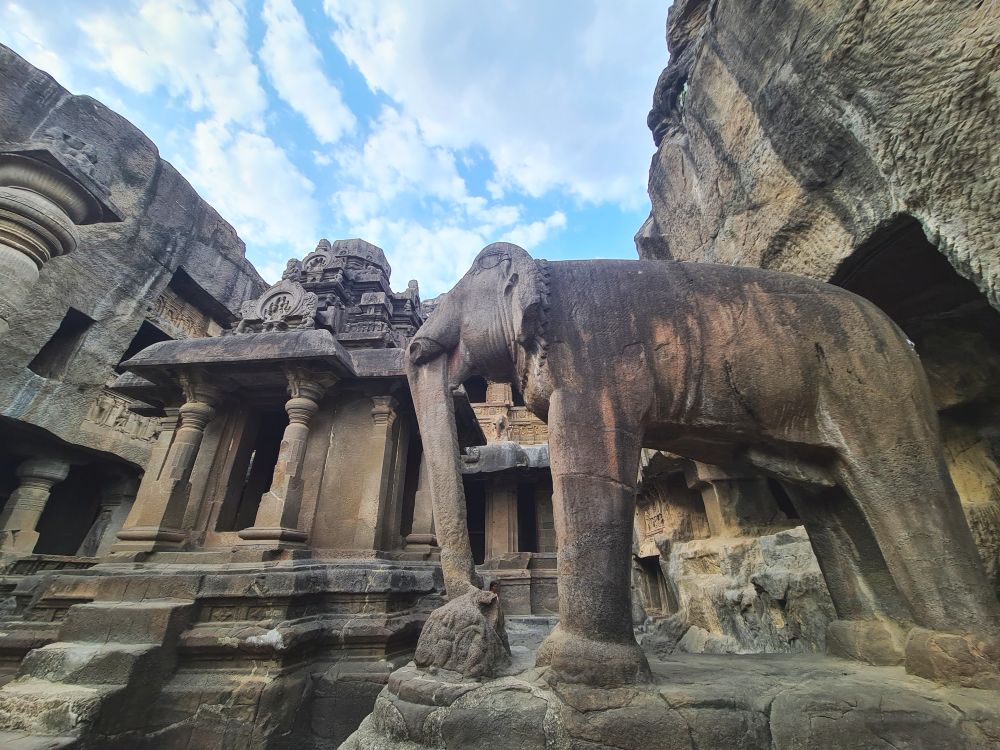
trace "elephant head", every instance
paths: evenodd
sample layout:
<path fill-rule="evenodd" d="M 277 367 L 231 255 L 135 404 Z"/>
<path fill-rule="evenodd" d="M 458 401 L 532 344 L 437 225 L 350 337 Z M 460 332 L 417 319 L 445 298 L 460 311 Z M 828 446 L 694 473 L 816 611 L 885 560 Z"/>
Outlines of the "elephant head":
<path fill-rule="evenodd" d="M 459 597 L 478 584 L 467 530 L 464 492 L 459 467 L 459 452 L 452 391 L 474 374 L 494 380 L 511 381 L 516 369 L 522 368 L 538 338 L 544 303 L 544 289 L 537 265 L 524 249 L 509 243 L 493 243 L 482 250 L 467 273 L 445 297 L 411 341 L 408 351 L 407 372 L 427 460 L 437 536 L 441 549 L 442 566 L 449 598 Z"/>

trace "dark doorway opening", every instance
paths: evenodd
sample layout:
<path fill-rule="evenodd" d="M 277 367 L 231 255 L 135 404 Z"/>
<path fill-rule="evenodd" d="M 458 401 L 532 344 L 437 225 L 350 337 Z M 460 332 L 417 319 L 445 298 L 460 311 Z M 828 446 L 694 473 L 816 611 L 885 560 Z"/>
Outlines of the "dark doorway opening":
<path fill-rule="evenodd" d="M 94 466 L 72 465 L 66 479 L 52 486 L 48 501 L 36 527 L 39 537 L 34 550 L 34 554 L 63 555 L 75 555 L 97 517 L 101 491 L 106 478 L 101 470 Z"/>
<path fill-rule="evenodd" d="M 468 531 L 475 564 L 481 564 L 485 561 L 486 539 L 485 482 L 473 480 L 463 477 L 463 482 L 465 494 Z"/>
<path fill-rule="evenodd" d="M 538 538 L 537 509 L 535 497 L 535 484 L 521 482 L 517 486 L 518 552 L 538 552 Z"/>
<path fill-rule="evenodd" d="M 253 526 L 262 495 L 269 490 L 283 435 L 288 419 L 284 410 L 261 411 L 256 418 L 256 428 L 252 440 L 248 440 L 240 449 L 240 454 L 234 462 L 225 498 L 216 523 L 216 531 L 237 531 Z M 247 429 L 254 430 L 253 426 L 248 425 Z"/>
<path fill-rule="evenodd" d="M 469 399 L 470 403 L 485 403 L 487 399 L 487 383 L 484 378 L 476 376 L 469 379 L 463 384 Z"/>
<path fill-rule="evenodd" d="M 410 444 L 406 459 L 407 463 L 405 471 L 400 528 L 401 536 L 405 539 L 412 531 L 416 494 L 418 489 L 423 450 L 422 443 L 417 430 L 413 429 L 410 435 Z"/>
<path fill-rule="evenodd" d="M 783 485 L 778 481 L 772 478 L 767 478 L 767 484 L 779 508 L 785 515 L 789 519 L 799 519 L 799 516 L 792 502 Z"/>

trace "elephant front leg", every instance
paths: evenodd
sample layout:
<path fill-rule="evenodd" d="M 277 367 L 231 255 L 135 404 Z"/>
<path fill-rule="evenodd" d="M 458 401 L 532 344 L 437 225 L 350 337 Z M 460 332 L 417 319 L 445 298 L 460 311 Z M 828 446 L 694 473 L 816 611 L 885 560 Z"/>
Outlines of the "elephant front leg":
<path fill-rule="evenodd" d="M 650 680 L 648 662 L 635 640 L 631 616 L 630 567 L 634 517 L 635 489 L 640 450 L 639 431 L 626 429 L 596 415 L 594 408 L 584 408 L 576 398 L 553 396 L 549 413 L 550 457 L 553 482 L 553 506 L 558 548 L 559 596 L 560 622 L 538 650 L 537 665 L 550 665 L 555 681 L 611 686 Z"/>

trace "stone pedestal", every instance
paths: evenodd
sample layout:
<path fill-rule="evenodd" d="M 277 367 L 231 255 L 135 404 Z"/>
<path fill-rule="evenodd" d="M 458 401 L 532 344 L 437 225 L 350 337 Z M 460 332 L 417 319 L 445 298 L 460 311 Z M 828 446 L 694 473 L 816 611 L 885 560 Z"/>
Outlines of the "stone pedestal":
<path fill-rule="evenodd" d="M 32 554 L 40 534 L 35 529 L 49 499 L 51 488 L 66 478 L 70 467 L 69 463 L 56 459 L 32 459 L 22 462 L 16 471 L 20 483 L 8 499 L 0 518 L 0 551 L 13 554 Z"/>
<path fill-rule="evenodd" d="M 270 488 L 261 498 L 254 525 L 240 531 L 239 536 L 246 544 L 273 546 L 301 545 L 307 538 L 307 533 L 298 528 L 303 489 L 304 458 L 310 422 L 318 410 L 318 405 L 327 385 L 308 373 L 289 370 L 287 374 L 291 399 L 284 405 L 290 421 L 284 432 Z"/>
<path fill-rule="evenodd" d="M 119 542 L 112 547 L 112 552 L 141 552 L 180 548 L 187 533 L 181 528 L 191 488 L 190 478 L 208 422 L 214 417 L 219 395 L 217 388 L 191 378 L 183 380 L 187 401 L 179 409 L 179 425 L 174 433 L 160 437 L 170 441 L 163 464 L 155 476 L 146 475 L 124 527 L 118 534 Z"/>

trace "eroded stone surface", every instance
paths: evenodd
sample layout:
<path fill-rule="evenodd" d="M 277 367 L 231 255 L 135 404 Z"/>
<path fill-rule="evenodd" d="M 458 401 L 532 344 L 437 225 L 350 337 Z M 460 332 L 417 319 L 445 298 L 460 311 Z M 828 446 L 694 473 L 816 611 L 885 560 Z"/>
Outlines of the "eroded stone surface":
<path fill-rule="evenodd" d="M 695 653 L 739 653 L 824 652 L 827 626 L 837 617 L 804 528 L 797 528 L 757 538 L 708 539 L 670 544 L 665 563 L 665 573 L 677 596 L 679 610 L 664 619 L 652 620 L 643 626 L 642 646 L 665 655 L 677 650 Z"/>
<path fill-rule="evenodd" d="M 652 685 L 608 689 L 546 684 L 547 670 L 531 670 L 520 675 L 483 683 L 467 680 L 442 703 L 432 706 L 394 688 L 394 684 L 423 680 L 426 694 L 437 690 L 434 679 L 411 666 L 398 671 L 378 699 L 375 711 L 343 746 L 344 750 L 379 750 L 528 748 L 646 750 L 821 750 L 840 748 L 948 748 L 958 750 L 987 750 L 1000 744 L 1000 706 L 996 692 L 943 687 L 905 674 L 902 668 L 869 667 L 842 660 L 809 656 L 734 656 L 682 655 L 651 662 L 655 681 Z"/>

